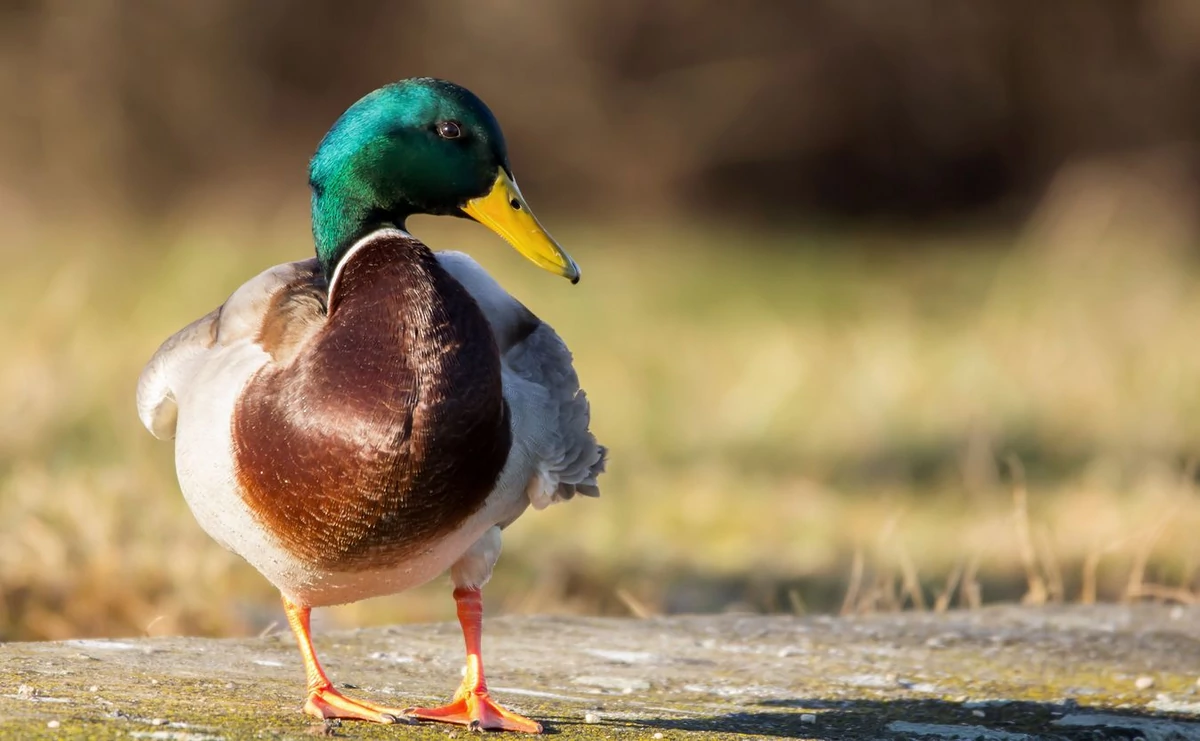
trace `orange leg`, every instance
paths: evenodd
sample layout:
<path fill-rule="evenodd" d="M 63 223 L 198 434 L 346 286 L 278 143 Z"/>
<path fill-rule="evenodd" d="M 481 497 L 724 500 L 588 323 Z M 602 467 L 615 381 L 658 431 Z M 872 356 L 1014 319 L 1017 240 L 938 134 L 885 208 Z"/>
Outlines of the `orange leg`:
<path fill-rule="evenodd" d="M 283 603 L 289 624 L 296 637 L 306 670 L 308 696 L 304 708 L 305 712 L 318 718 L 356 719 L 382 723 L 395 723 L 404 717 L 404 711 L 380 706 L 369 702 L 347 698 L 334 688 L 317 659 L 310 637 L 310 608 L 297 606 L 284 596 Z"/>
<path fill-rule="evenodd" d="M 539 723 L 504 709 L 489 698 L 481 657 L 482 598 L 480 590 L 459 588 L 454 591 L 459 621 L 464 635 L 467 657 L 467 670 L 463 681 L 450 704 L 435 708 L 410 708 L 404 712 L 411 717 L 466 725 L 472 730 L 500 730 L 533 733 L 541 733 L 543 726 Z"/>

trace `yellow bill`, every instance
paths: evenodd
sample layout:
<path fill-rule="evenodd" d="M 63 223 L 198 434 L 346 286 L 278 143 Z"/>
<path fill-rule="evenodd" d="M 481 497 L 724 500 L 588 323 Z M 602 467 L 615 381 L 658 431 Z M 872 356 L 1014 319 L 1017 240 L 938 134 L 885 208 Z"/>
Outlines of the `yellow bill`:
<path fill-rule="evenodd" d="M 497 233 L 519 252 L 540 267 L 558 275 L 568 278 L 573 284 L 579 282 L 580 270 L 572 259 L 543 228 L 530 210 L 516 185 L 502 168 L 490 192 L 483 196 L 468 201 L 463 209 L 467 215 Z"/>

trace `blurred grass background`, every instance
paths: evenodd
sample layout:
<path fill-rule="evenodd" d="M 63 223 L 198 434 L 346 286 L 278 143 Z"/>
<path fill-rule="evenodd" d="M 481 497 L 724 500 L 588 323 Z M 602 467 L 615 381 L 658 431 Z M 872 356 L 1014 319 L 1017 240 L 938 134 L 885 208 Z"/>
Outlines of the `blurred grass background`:
<path fill-rule="evenodd" d="M 525 195 L 587 273 L 579 287 L 547 279 L 476 225 L 426 218 L 409 225 L 433 247 L 467 249 L 569 341 L 593 403 L 595 432 L 613 449 L 603 497 L 530 514 L 511 528 L 488 598 L 492 611 L 628 614 L 735 609 L 844 612 L 976 605 L 990 601 L 1196 600 L 1200 589 L 1196 457 L 1200 449 L 1200 188 L 1200 97 L 1200 16 L 1191 0 L 1148 2 L 681 2 L 321 3 L 29 2 L 0 6 L 0 248 L 0 640 L 91 635 L 260 632 L 281 616 L 265 580 L 198 530 L 178 492 L 170 448 L 142 430 L 132 407 L 135 377 L 158 343 L 266 266 L 310 254 L 304 164 L 324 129 L 356 97 L 393 78 L 430 73 L 469 85 L 498 112 Z M 441 580 L 408 594 L 325 611 L 332 623 L 451 618 L 449 587 Z"/>

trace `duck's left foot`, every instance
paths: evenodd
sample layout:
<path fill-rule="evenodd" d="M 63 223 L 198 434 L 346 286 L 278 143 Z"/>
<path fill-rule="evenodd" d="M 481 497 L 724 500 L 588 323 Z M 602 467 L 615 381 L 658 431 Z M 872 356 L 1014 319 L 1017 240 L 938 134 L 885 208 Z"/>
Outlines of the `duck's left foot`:
<path fill-rule="evenodd" d="M 486 692 L 469 692 L 447 705 L 435 708 L 409 708 L 404 711 L 404 715 L 413 718 L 466 725 L 471 731 L 488 730 L 497 730 L 538 734 L 543 730 L 541 724 L 505 709 L 491 700 Z"/>
<path fill-rule="evenodd" d="M 347 697 L 329 686 L 311 690 L 304 707 L 304 712 L 319 719 L 334 719 L 359 720 L 387 724 L 410 722 L 402 710 L 385 707 L 363 700 L 358 700 Z"/>

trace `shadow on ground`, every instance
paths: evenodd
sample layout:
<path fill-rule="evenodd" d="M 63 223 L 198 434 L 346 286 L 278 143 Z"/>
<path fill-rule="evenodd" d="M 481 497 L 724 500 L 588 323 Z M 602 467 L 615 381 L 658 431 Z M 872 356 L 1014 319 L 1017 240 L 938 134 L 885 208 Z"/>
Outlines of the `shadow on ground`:
<path fill-rule="evenodd" d="M 649 730 L 694 732 L 845 741 L 865 739 L 986 739 L 1017 741 L 1023 737 L 1034 739 L 1059 739 L 1063 741 L 1095 741 L 1145 739 L 1200 739 L 1200 723 L 1153 713 L 1093 711 L 1068 703 L 1010 702 L 959 703 L 939 700 L 839 701 L 795 699 L 762 702 L 738 712 L 710 717 L 678 718 L 634 721 L 631 725 Z"/>

